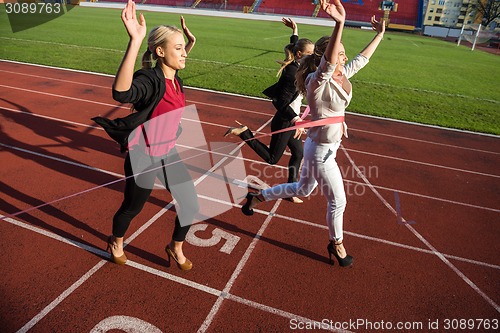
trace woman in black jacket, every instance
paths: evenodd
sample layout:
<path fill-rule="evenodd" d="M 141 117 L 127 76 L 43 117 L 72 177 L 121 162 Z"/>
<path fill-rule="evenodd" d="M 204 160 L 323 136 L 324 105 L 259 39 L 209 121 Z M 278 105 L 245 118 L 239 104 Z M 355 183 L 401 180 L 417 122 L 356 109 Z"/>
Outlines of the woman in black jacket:
<path fill-rule="evenodd" d="M 292 28 L 293 32 L 290 38 L 290 43 L 285 48 L 286 57 L 284 61 L 280 62 L 282 66 L 278 73 L 279 78 L 278 82 L 263 91 L 266 96 L 270 97 L 277 111 L 271 122 L 271 131 L 273 132 L 293 126 L 302 119 L 299 116 L 302 99 L 302 95 L 298 91 L 295 86 L 295 75 L 297 71 L 300 59 L 305 56 L 312 54 L 314 50 L 314 43 L 308 39 L 299 39 L 297 24 L 291 19 L 282 18 L 282 21 L 286 26 Z M 298 177 L 300 165 L 303 155 L 303 147 L 301 136 L 304 133 L 302 129 L 288 131 L 272 135 L 269 147 L 258 140 L 253 138 L 253 133 L 249 130 L 247 126 L 242 125 L 239 127 L 229 128 L 224 136 L 231 134 L 238 136 L 248 144 L 263 160 L 272 165 L 276 164 L 281 158 L 287 146 L 290 148 L 291 156 L 288 167 L 288 182 L 292 183 L 298 181 Z M 303 201 L 295 197 L 288 200 L 299 204 Z"/>
<path fill-rule="evenodd" d="M 182 30 L 172 26 L 158 26 L 151 30 L 148 37 L 148 47 L 142 58 L 143 68 L 134 73 L 134 67 L 141 44 L 146 35 L 146 23 L 142 14 L 137 19 L 134 1 L 129 0 L 122 14 L 122 19 L 130 38 L 126 52 L 116 75 L 112 89 L 114 99 L 122 103 L 132 103 L 135 112 L 126 117 L 112 120 L 97 116 L 93 120 L 104 128 L 109 135 L 120 144 L 122 151 L 127 151 L 124 168 L 126 179 L 123 202 L 113 218 L 113 231 L 107 242 L 107 250 L 111 252 L 113 262 L 124 265 L 127 259 L 123 249 L 124 236 L 133 218 L 139 214 L 150 195 L 158 177 L 177 202 L 177 214 L 172 239 L 165 249 L 169 258 L 173 258 L 181 270 L 188 270 L 192 268 L 192 262 L 184 256 L 182 245 L 191 224 L 199 209 L 196 192 L 191 178 L 175 147 L 175 143 L 179 130 L 179 120 L 185 106 L 185 99 L 182 87 L 182 82 L 177 75 L 177 71 L 184 68 L 187 54 L 195 42 L 195 37 L 190 33 L 181 17 Z M 137 173 L 138 162 L 148 162 L 146 172 Z M 184 40 L 183 30 L 188 40 L 187 45 Z M 164 121 L 165 117 L 171 121 Z M 157 64 L 152 67 L 153 61 Z"/>

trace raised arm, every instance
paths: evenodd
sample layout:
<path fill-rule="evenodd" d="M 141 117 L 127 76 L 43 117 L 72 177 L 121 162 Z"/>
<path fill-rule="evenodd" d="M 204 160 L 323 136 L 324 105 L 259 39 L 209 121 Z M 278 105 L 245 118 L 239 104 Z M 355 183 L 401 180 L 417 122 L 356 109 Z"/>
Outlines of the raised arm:
<path fill-rule="evenodd" d="M 338 55 L 341 49 L 341 39 L 346 15 L 344 7 L 342 5 L 340 0 L 332 0 L 332 3 L 328 3 L 327 0 L 320 0 L 321 7 L 323 11 L 329 15 L 336 23 L 328 44 L 324 54 L 326 60 L 331 64 L 336 64 L 338 59 Z"/>
<path fill-rule="evenodd" d="M 181 26 L 184 33 L 188 41 L 185 47 L 186 53 L 189 54 L 189 53 L 194 46 L 196 42 L 196 37 L 192 34 L 188 28 L 185 23 L 185 20 L 183 16 L 181 16 Z"/>
<path fill-rule="evenodd" d="M 126 51 L 118 70 L 113 83 L 113 89 L 117 91 L 125 91 L 129 90 L 132 84 L 135 63 L 143 40 L 145 38 L 147 29 L 144 16 L 140 14 L 139 21 L 137 20 L 135 3 L 131 0 L 129 0 L 126 6 L 123 10 L 121 16 L 123 22 L 130 38 Z"/>
<path fill-rule="evenodd" d="M 285 25 L 286 26 L 292 29 L 292 35 L 294 35 L 298 36 L 298 27 L 296 23 L 290 18 L 282 18 L 282 21 Z"/>
<path fill-rule="evenodd" d="M 382 19 L 380 22 L 375 19 L 375 14 L 371 19 L 372 29 L 377 32 L 376 36 L 373 39 L 360 53 L 364 56 L 369 59 L 373 54 L 378 46 L 380 42 L 383 38 L 385 31 L 385 23 Z"/>

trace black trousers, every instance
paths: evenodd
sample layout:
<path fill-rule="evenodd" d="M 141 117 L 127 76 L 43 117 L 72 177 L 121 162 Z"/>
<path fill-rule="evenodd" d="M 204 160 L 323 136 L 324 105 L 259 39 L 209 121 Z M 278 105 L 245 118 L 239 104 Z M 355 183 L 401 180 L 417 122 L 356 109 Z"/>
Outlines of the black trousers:
<path fill-rule="evenodd" d="M 112 232 L 115 237 L 123 237 L 125 234 L 133 218 L 139 214 L 149 197 L 154 186 L 154 183 L 157 177 L 177 201 L 177 214 L 172 239 L 180 242 L 184 240 L 194 218 L 199 211 L 199 205 L 197 196 L 192 179 L 176 150 L 173 148 L 166 157 L 150 163 L 148 169 L 153 171 L 145 172 L 137 176 L 127 178 L 125 186 L 124 199 L 119 209 L 114 216 L 113 221 L 113 228 Z M 127 177 L 131 176 L 138 171 L 133 169 L 130 154 L 129 152 L 125 159 L 124 169 Z"/>
<path fill-rule="evenodd" d="M 290 131 L 284 132 L 272 135 L 269 147 L 255 139 L 249 141 L 245 141 L 264 161 L 272 165 L 278 163 L 282 156 L 287 146 L 290 148 L 291 156 L 288 166 L 288 182 L 291 183 L 298 181 L 299 170 L 301 161 L 303 157 L 303 146 L 301 138 L 296 139 L 294 138 L 295 130 Z M 279 116 L 275 115 L 271 122 L 271 131 L 275 131 L 290 127 L 292 126 L 291 122 L 284 120 Z M 255 137 L 249 129 L 240 135 L 240 139 L 247 140 Z"/>

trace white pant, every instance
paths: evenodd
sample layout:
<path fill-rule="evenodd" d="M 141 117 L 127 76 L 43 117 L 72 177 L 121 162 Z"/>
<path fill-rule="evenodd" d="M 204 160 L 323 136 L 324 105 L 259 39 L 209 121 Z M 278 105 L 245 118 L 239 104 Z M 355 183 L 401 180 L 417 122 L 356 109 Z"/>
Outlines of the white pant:
<path fill-rule="evenodd" d="M 347 202 L 341 173 L 335 159 L 340 142 L 332 144 L 317 144 L 309 138 L 307 138 L 304 145 L 304 159 L 299 182 L 281 184 L 261 191 L 263 196 L 267 201 L 295 196 L 302 197 L 307 197 L 312 193 L 318 184 L 327 201 L 326 223 L 329 229 L 330 240 L 342 241 L 343 237 L 343 215 L 345 208 Z"/>

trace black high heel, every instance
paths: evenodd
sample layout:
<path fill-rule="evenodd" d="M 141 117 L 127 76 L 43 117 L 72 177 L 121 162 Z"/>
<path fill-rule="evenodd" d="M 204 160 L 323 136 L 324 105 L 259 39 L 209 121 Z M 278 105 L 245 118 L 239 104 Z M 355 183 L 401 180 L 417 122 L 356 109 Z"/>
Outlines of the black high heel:
<path fill-rule="evenodd" d="M 245 215 L 250 216 L 254 214 L 253 208 L 250 208 L 252 201 L 255 197 L 258 201 L 258 202 L 262 202 L 262 200 L 258 197 L 259 195 L 258 193 L 250 192 L 248 192 L 246 196 L 246 202 L 241 208 L 242 211 Z"/>
<path fill-rule="evenodd" d="M 329 255 L 329 262 L 332 266 L 334 263 L 332 259 L 332 254 L 335 256 L 338 261 L 340 266 L 343 267 L 348 267 L 352 265 L 353 263 L 353 257 L 349 255 L 346 255 L 346 257 L 342 258 L 339 255 L 335 247 L 335 245 L 341 245 L 342 243 L 343 242 L 336 244 L 332 241 L 330 241 L 330 242 L 327 247 L 327 248 Z"/>

